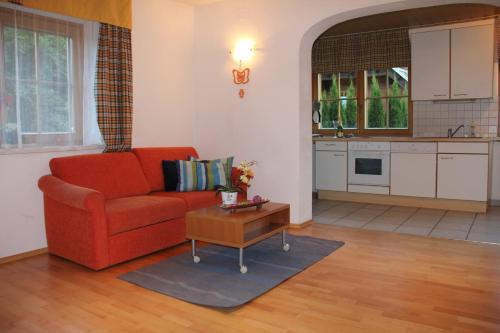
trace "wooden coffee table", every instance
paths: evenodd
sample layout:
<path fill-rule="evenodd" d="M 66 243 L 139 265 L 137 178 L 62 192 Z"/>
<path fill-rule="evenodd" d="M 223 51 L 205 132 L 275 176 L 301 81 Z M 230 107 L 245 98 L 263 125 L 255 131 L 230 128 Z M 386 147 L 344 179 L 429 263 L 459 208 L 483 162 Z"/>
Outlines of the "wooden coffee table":
<path fill-rule="evenodd" d="M 247 269 L 243 261 L 243 250 L 247 247 L 272 236 L 279 233 L 282 233 L 282 250 L 288 251 L 290 247 L 286 242 L 285 234 L 290 222 L 290 207 L 288 204 L 274 203 L 270 202 L 264 205 L 258 210 L 255 207 L 243 209 L 232 212 L 223 209 L 217 206 L 195 210 L 187 213 L 186 217 L 187 233 L 187 238 L 191 239 L 192 245 L 192 254 L 194 263 L 200 262 L 200 258 L 196 254 L 196 242 L 197 240 L 239 249 L 239 264 L 241 273 L 246 273 Z"/>

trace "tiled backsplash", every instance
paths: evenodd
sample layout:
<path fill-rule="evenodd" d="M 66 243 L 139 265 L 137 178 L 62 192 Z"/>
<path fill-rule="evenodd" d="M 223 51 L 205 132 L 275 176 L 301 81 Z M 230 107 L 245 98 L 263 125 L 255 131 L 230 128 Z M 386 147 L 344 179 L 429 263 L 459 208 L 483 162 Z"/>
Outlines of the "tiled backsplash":
<path fill-rule="evenodd" d="M 496 137 L 498 124 L 499 111 L 497 98 L 494 99 L 488 99 L 461 101 L 415 101 L 413 105 L 413 132 L 415 137 L 446 137 L 448 128 L 454 129 L 463 124 L 465 125 L 465 131 L 461 129 L 457 132 L 456 136 L 470 136 L 470 125 L 474 121 L 476 137 Z"/>

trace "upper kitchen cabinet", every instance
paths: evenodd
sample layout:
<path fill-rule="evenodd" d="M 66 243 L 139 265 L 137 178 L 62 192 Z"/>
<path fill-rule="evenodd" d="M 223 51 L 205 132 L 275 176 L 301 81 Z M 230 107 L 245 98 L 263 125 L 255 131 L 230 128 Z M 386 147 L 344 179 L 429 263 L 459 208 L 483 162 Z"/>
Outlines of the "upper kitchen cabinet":
<path fill-rule="evenodd" d="M 432 100 L 449 99 L 450 64 L 450 34 L 449 30 L 441 30 L 417 32 L 411 32 L 411 95 L 413 100 Z"/>
<path fill-rule="evenodd" d="M 493 97 L 494 61 L 494 20 L 477 21 L 443 26 L 437 26 L 410 30 L 411 50 L 412 100 L 466 99 L 489 98 Z"/>
<path fill-rule="evenodd" d="M 494 25 L 493 21 L 484 22 L 480 25 L 451 29 L 451 99 L 478 98 L 490 98 L 493 96 L 494 46 Z"/>

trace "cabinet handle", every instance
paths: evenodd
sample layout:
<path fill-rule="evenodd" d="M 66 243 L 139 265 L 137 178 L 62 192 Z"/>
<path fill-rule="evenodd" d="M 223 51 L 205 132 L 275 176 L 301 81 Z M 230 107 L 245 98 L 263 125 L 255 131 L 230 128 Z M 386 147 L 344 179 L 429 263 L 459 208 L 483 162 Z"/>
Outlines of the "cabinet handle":
<path fill-rule="evenodd" d="M 467 96 L 467 94 L 465 93 L 462 93 L 458 94 L 454 94 L 454 96 Z"/>
<path fill-rule="evenodd" d="M 343 157 L 346 155 L 344 154 L 334 154 L 335 157 Z"/>
<path fill-rule="evenodd" d="M 451 157 L 440 157 L 441 160 L 452 160 L 455 158 Z"/>
<path fill-rule="evenodd" d="M 443 97 L 447 95 L 445 94 L 435 94 L 432 96 L 437 97 Z"/>

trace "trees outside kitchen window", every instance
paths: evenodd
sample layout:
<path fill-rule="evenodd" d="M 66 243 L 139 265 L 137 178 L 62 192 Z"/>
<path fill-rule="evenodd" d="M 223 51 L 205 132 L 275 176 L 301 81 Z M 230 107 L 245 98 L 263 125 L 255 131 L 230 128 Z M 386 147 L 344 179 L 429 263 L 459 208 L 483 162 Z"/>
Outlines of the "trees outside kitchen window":
<path fill-rule="evenodd" d="M 405 135 L 409 134 L 409 120 L 411 116 L 411 111 L 409 107 L 408 84 L 408 67 L 398 67 L 380 70 L 371 70 L 352 72 L 345 72 L 329 74 L 317 74 L 317 86 L 315 90 L 316 98 L 320 99 L 322 120 L 318 127 L 318 131 L 335 130 L 340 123 L 346 131 L 358 134 L 386 134 Z"/>

